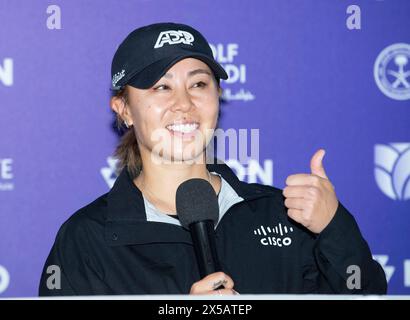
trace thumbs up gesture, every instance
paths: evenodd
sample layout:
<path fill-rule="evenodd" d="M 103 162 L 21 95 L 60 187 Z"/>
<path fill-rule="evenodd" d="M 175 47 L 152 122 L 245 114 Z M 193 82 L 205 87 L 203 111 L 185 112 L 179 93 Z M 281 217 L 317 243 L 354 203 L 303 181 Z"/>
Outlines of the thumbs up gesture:
<path fill-rule="evenodd" d="M 329 223 L 335 215 L 338 205 L 338 201 L 332 184 L 329 180 L 325 172 L 322 161 L 326 151 L 320 148 L 312 157 L 310 162 L 311 174 L 296 174 L 288 176 L 286 180 L 286 186 L 283 190 L 283 194 L 286 199 L 284 203 L 288 210 L 287 212 L 289 217 L 307 228 L 314 233 L 319 234 Z"/>

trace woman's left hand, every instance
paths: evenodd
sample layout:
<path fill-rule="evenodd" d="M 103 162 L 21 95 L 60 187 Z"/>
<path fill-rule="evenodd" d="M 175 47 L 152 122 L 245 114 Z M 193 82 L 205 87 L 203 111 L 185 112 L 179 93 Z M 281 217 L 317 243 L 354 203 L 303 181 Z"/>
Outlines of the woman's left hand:
<path fill-rule="evenodd" d="M 322 162 L 326 150 L 320 149 L 312 156 L 310 164 L 311 170 L 311 174 L 296 174 L 288 176 L 286 180 L 287 185 L 283 190 L 283 194 L 286 198 L 284 203 L 288 210 L 288 216 L 304 226 L 314 233 L 319 234 L 329 223 L 335 215 L 338 205 L 338 201 L 332 184 L 329 180 L 325 172 Z"/>

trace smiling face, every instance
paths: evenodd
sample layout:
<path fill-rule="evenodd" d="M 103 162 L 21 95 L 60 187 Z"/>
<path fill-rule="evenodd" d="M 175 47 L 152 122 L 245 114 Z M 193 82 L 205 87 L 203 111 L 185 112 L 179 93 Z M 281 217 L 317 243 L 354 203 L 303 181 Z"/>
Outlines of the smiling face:
<path fill-rule="evenodd" d="M 130 126 L 132 123 L 137 139 L 142 159 L 147 159 L 148 156 L 160 161 L 173 161 L 202 159 L 203 152 L 212 137 L 218 118 L 220 89 L 209 66 L 200 60 L 192 58 L 186 58 L 173 65 L 162 78 L 149 89 L 139 89 L 128 86 L 128 104 L 121 109 L 121 101 L 113 101 L 112 107 Z"/>

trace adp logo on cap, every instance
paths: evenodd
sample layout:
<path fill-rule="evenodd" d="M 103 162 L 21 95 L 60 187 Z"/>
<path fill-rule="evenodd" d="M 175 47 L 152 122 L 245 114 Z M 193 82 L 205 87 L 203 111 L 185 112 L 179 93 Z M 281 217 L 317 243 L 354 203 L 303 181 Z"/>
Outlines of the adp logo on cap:
<path fill-rule="evenodd" d="M 182 43 L 190 45 L 194 45 L 192 43 L 194 40 L 194 36 L 190 33 L 186 31 L 180 30 L 167 30 L 169 31 L 164 31 L 160 33 L 157 39 L 156 43 L 154 47 L 155 49 L 163 47 L 164 44 L 167 44 L 172 45 Z"/>

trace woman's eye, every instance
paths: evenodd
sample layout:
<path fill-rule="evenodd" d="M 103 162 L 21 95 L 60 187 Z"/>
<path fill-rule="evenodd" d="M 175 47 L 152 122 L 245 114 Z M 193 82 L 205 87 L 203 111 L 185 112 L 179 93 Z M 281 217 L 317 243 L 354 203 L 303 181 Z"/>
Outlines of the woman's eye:
<path fill-rule="evenodd" d="M 205 87 L 207 84 L 204 82 L 200 81 L 200 82 L 195 83 L 193 87 Z"/>
<path fill-rule="evenodd" d="M 169 89 L 169 86 L 168 86 L 164 84 L 160 85 L 159 85 L 155 87 L 154 86 L 154 90 L 162 91 L 163 90 Z"/>

